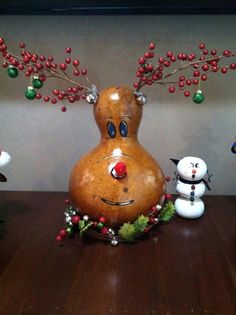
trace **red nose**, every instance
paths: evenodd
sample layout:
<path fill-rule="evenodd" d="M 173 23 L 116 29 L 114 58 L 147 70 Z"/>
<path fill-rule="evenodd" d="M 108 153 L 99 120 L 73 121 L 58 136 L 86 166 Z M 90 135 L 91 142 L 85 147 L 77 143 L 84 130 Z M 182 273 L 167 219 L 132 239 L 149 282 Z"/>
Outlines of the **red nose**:
<path fill-rule="evenodd" d="M 118 179 L 123 178 L 126 174 L 126 166 L 124 162 L 118 162 L 114 167 L 111 172 L 111 173 L 114 177 Z"/>

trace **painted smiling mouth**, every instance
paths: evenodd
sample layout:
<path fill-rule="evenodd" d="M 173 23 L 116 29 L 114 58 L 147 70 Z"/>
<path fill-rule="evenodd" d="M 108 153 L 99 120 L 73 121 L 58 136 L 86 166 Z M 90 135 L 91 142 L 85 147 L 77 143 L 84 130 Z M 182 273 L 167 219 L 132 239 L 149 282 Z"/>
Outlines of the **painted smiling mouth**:
<path fill-rule="evenodd" d="M 105 203 L 110 204 L 108 205 L 119 206 L 125 206 L 130 204 L 134 202 L 134 200 L 131 200 L 123 202 L 114 202 L 106 199 L 102 197 L 99 198 Z"/>

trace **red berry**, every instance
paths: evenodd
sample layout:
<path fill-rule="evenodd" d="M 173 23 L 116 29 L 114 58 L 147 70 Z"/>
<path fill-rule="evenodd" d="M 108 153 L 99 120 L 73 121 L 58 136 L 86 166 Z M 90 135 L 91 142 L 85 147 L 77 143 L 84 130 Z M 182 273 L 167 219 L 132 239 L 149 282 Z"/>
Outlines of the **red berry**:
<path fill-rule="evenodd" d="M 65 63 L 61 63 L 60 66 L 61 71 L 62 70 L 66 70 L 67 66 Z"/>
<path fill-rule="evenodd" d="M 61 109 L 62 112 L 66 112 L 66 110 L 67 110 L 65 106 L 64 105 Z"/>
<path fill-rule="evenodd" d="M 199 46 L 200 49 L 204 49 L 205 48 L 205 44 L 203 43 L 202 42 Z"/>
<path fill-rule="evenodd" d="M 148 71 L 152 71 L 153 69 L 153 65 L 152 64 L 148 64 L 146 68 Z"/>
<path fill-rule="evenodd" d="M 178 85 L 180 88 L 184 87 L 185 83 L 184 81 L 180 81 L 178 84 Z"/>
<path fill-rule="evenodd" d="M 99 218 L 99 222 L 104 223 L 106 222 L 106 218 L 103 216 Z"/>
<path fill-rule="evenodd" d="M 199 70 L 195 70 L 193 73 L 194 77 L 199 77 L 200 75 L 200 71 Z"/>
<path fill-rule="evenodd" d="M 64 98 L 64 94 L 63 93 L 59 93 L 58 95 L 58 99 L 61 100 Z"/>
<path fill-rule="evenodd" d="M 159 63 L 163 64 L 162 63 L 164 62 L 164 58 L 162 57 L 159 58 Z"/>
<path fill-rule="evenodd" d="M 149 58 L 153 58 L 154 56 L 154 52 L 152 51 L 150 52 L 149 53 Z"/>
<path fill-rule="evenodd" d="M 62 241 L 62 237 L 59 235 L 56 236 L 56 241 Z"/>
<path fill-rule="evenodd" d="M 234 70 L 236 69 L 236 63 L 231 63 L 230 66 L 231 69 Z"/>
<path fill-rule="evenodd" d="M 4 44 L 4 39 L 2 38 L 0 38 L 0 45 Z"/>
<path fill-rule="evenodd" d="M 147 52 L 144 54 L 144 58 L 148 59 L 150 57 L 149 52 Z"/>
<path fill-rule="evenodd" d="M 204 73 L 201 77 L 202 82 L 203 81 L 206 81 L 207 79 L 207 75 L 205 74 Z"/>
<path fill-rule="evenodd" d="M 185 81 L 185 76 L 182 75 L 179 77 L 179 81 Z"/>
<path fill-rule="evenodd" d="M 42 97 L 43 96 L 39 93 L 36 94 L 36 99 L 41 99 Z"/>
<path fill-rule="evenodd" d="M 147 82 L 148 85 L 152 85 L 153 83 L 153 82 L 150 78 Z"/>
<path fill-rule="evenodd" d="M 165 67 L 169 67 L 170 66 L 170 62 L 166 60 L 166 62 L 165 60 L 163 64 Z"/>
<path fill-rule="evenodd" d="M 44 99 L 45 102 L 49 102 L 50 98 L 49 96 L 45 96 Z"/>
<path fill-rule="evenodd" d="M 63 238 L 65 238 L 67 235 L 67 231 L 65 229 L 61 229 L 59 233 L 59 235 Z"/>
<path fill-rule="evenodd" d="M 82 70 L 81 68 L 81 73 L 82 75 L 86 75 L 87 73 L 87 69 L 83 68 Z"/>
<path fill-rule="evenodd" d="M 202 70 L 207 71 L 209 70 L 209 65 L 208 64 L 204 64 L 202 67 Z"/>
<path fill-rule="evenodd" d="M 168 51 L 166 55 L 168 58 L 169 56 L 169 58 L 173 56 L 173 53 L 170 51 Z"/>
<path fill-rule="evenodd" d="M 108 232 L 108 228 L 106 227 L 102 227 L 101 230 L 101 234 L 106 235 Z"/>
<path fill-rule="evenodd" d="M 170 200 L 172 199 L 172 195 L 170 194 L 165 194 L 165 199 Z"/>
<path fill-rule="evenodd" d="M 79 64 L 79 60 L 75 59 L 74 61 L 73 59 L 73 64 L 74 66 L 78 66 Z"/>
<path fill-rule="evenodd" d="M 80 71 L 76 69 L 73 71 L 73 72 L 75 76 L 79 76 L 80 75 Z"/>
<path fill-rule="evenodd" d="M 214 66 L 213 66 L 211 70 L 214 72 L 217 72 L 218 71 L 218 67 Z"/>
<path fill-rule="evenodd" d="M 138 88 L 139 85 L 138 82 L 134 82 L 133 86 L 134 86 L 135 89 Z"/>
<path fill-rule="evenodd" d="M 45 56 L 42 55 L 39 57 L 40 61 L 45 61 L 46 60 Z"/>
<path fill-rule="evenodd" d="M 65 199 L 65 201 L 64 201 L 66 205 L 70 204 L 70 200 L 69 199 Z"/>
<path fill-rule="evenodd" d="M 165 179 L 168 183 L 171 179 L 170 176 L 166 176 Z"/>
<path fill-rule="evenodd" d="M 214 49 L 212 50 L 211 51 L 211 55 L 215 56 L 217 53 L 218 52 Z"/>
<path fill-rule="evenodd" d="M 21 49 L 25 48 L 25 43 L 24 42 L 20 42 L 19 45 L 19 46 Z"/>
<path fill-rule="evenodd" d="M 228 56 L 232 53 L 228 50 L 224 50 L 223 53 L 224 56 Z"/>
<path fill-rule="evenodd" d="M 147 77 L 146 76 L 142 76 L 141 80 L 144 82 L 147 81 Z"/>
<path fill-rule="evenodd" d="M 182 60 L 182 55 L 184 54 L 180 53 L 179 53 L 177 57 L 179 60 Z"/>
<path fill-rule="evenodd" d="M 203 52 L 204 55 L 208 55 L 208 50 L 206 49 L 204 49 Z"/>
<path fill-rule="evenodd" d="M 193 84 L 196 85 L 198 84 L 199 80 L 197 79 L 193 79 Z"/>
<path fill-rule="evenodd" d="M 69 64 L 71 63 L 71 58 L 67 57 L 65 60 L 66 63 Z"/>
<path fill-rule="evenodd" d="M 75 102 L 75 98 L 72 96 L 70 96 L 69 95 L 68 100 L 70 103 L 74 103 Z"/>
<path fill-rule="evenodd" d="M 188 55 L 187 58 L 190 62 L 191 61 L 194 59 L 192 55 Z"/>
<path fill-rule="evenodd" d="M 228 70 L 227 67 L 223 67 L 222 66 L 221 71 L 223 74 L 227 73 Z"/>
<path fill-rule="evenodd" d="M 175 87 L 174 86 L 170 86 L 168 90 L 169 90 L 170 93 L 174 93 L 175 91 Z"/>
<path fill-rule="evenodd" d="M 39 78 L 40 80 L 44 82 L 45 80 L 46 82 L 46 77 L 43 75 L 42 74 Z"/>
<path fill-rule="evenodd" d="M 7 62 L 3 62 L 2 67 L 7 68 L 8 67 L 8 63 Z M 18 67 L 19 68 L 19 67 Z M 20 70 L 20 69 L 19 69 Z"/>
<path fill-rule="evenodd" d="M 71 53 L 72 50 L 71 47 L 67 47 L 65 50 L 66 53 Z"/>
<path fill-rule="evenodd" d="M 151 224 L 155 223 L 155 218 L 151 217 L 149 217 L 149 222 L 148 220 L 149 224 Z"/>
<path fill-rule="evenodd" d="M 79 215 L 74 215 L 73 217 L 72 215 L 71 222 L 74 224 L 78 224 L 81 219 Z"/>
<path fill-rule="evenodd" d="M 216 60 L 212 60 L 214 61 L 211 61 L 211 65 L 213 66 L 217 66 L 217 64 L 218 64 Z"/>
<path fill-rule="evenodd" d="M 191 85 L 192 83 L 193 82 L 189 79 L 187 80 L 186 81 L 186 85 Z"/>
<path fill-rule="evenodd" d="M 189 97 L 190 96 L 190 92 L 189 91 L 185 91 L 184 94 L 185 97 Z"/>
<path fill-rule="evenodd" d="M 186 60 L 187 58 L 187 56 L 184 52 L 182 55 L 182 60 Z"/>
<path fill-rule="evenodd" d="M 176 57 L 174 55 L 170 58 L 171 62 L 175 62 L 176 61 Z"/>
<path fill-rule="evenodd" d="M 138 59 L 138 63 L 141 65 L 145 64 L 146 61 L 145 60 L 143 57 L 141 57 Z"/>
<path fill-rule="evenodd" d="M 57 103 L 57 99 L 56 98 L 52 98 L 51 101 L 52 104 L 56 104 Z"/>
<path fill-rule="evenodd" d="M 58 95 L 59 94 L 59 90 L 57 89 L 55 89 L 51 92 L 55 95 Z"/>
<path fill-rule="evenodd" d="M 149 49 L 152 50 L 156 49 L 155 48 L 155 45 L 152 41 L 149 45 Z"/>

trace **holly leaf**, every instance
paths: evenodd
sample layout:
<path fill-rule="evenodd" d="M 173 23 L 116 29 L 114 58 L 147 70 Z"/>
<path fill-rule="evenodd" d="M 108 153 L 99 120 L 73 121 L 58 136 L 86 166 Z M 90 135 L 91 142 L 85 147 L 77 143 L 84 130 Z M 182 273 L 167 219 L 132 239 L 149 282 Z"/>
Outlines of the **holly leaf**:
<path fill-rule="evenodd" d="M 121 227 L 118 232 L 121 237 L 127 241 L 131 242 L 134 241 L 135 235 L 136 237 L 137 232 L 135 228 L 134 224 L 126 223 L 124 223 Z"/>
<path fill-rule="evenodd" d="M 160 221 L 168 222 L 169 221 L 172 219 L 175 213 L 175 209 L 174 205 L 172 201 L 168 201 L 164 208 L 161 211 L 159 218 Z"/>
<path fill-rule="evenodd" d="M 80 233 L 79 231 L 81 237 L 82 237 L 85 231 L 93 224 L 92 222 L 88 222 L 83 220 L 80 220 L 79 223 L 79 229 Z"/>
<path fill-rule="evenodd" d="M 148 224 L 149 218 L 143 215 L 140 215 L 136 220 L 135 222 L 134 220 L 134 225 L 135 229 L 139 232 L 143 232 L 145 228 L 146 228 Z"/>

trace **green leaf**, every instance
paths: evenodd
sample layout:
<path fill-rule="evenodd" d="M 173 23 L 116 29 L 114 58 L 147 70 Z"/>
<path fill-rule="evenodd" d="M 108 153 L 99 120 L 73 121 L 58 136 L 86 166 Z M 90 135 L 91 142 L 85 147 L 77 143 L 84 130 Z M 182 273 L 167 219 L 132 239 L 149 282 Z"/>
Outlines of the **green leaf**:
<path fill-rule="evenodd" d="M 134 220 L 134 225 L 135 229 L 139 232 L 143 232 L 145 228 L 146 228 L 148 224 L 149 218 L 143 215 L 140 215 L 136 220 L 135 222 Z"/>
<path fill-rule="evenodd" d="M 124 223 L 121 227 L 118 232 L 121 237 L 127 241 L 128 241 L 132 242 L 134 239 L 137 233 L 137 232 L 134 225 L 129 223 Z"/>
<path fill-rule="evenodd" d="M 79 230 L 82 230 L 83 229 L 85 225 L 85 221 L 84 220 L 80 220 L 79 223 Z"/>
<path fill-rule="evenodd" d="M 86 221 L 87 222 L 85 225 L 85 221 L 82 220 L 79 222 L 80 234 L 80 236 L 83 236 L 84 232 L 91 226 L 94 224 L 92 222 L 88 222 Z M 81 227 L 83 228 L 80 228 L 80 222 L 82 222 L 84 223 L 81 223 Z"/>
<path fill-rule="evenodd" d="M 167 222 L 171 220 L 175 213 L 175 210 L 174 205 L 172 201 L 168 201 L 164 208 L 162 209 L 160 214 L 159 219 L 161 221 Z"/>

